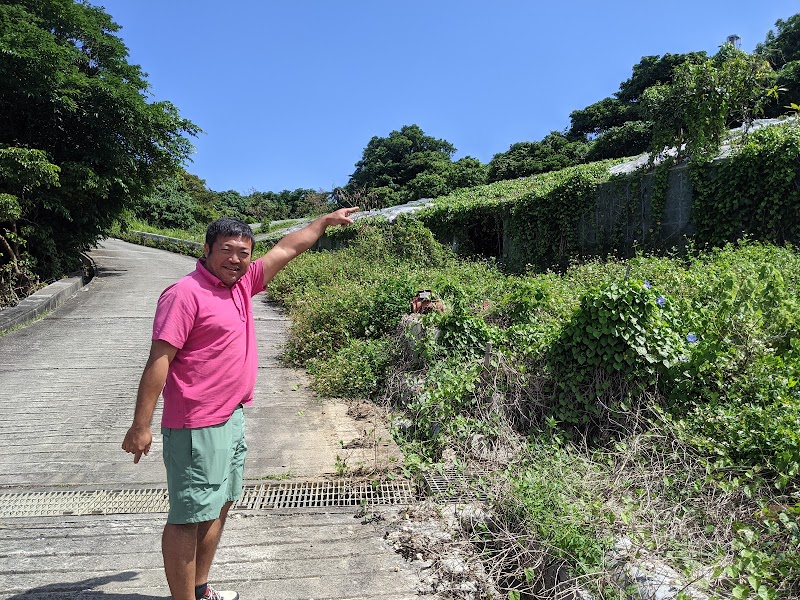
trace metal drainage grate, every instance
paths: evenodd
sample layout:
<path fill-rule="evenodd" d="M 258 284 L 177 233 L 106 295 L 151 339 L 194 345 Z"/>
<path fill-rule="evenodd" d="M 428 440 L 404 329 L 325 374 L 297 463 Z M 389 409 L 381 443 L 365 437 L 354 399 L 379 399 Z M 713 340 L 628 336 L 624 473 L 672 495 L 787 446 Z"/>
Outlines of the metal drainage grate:
<path fill-rule="evenodd" d="M 454 502 L 472 500 L 483 500 L 487 498 L 481 479 L 486 478 L 488 473 L 462 473 L 455 469 L 434 469 L 425 472 L 421 477 L 420 488 L 422 495 L 433 498 L 439 501 Z"/>
<path fill-rule="evenodd" d="M 6 493 L 0 494 L 0 517 L 18 517 L 103 514 L 130 514 L 160 512 L 167 512 L 169 508 L 166 489 L 137 489 L 135 490 L 94 490 Z"/>
<path fill-rule="evenodd" d="M 407 504 L 414 501 L 415 495 L 411 482 L 406 481 L 344 481 L 297 482 L 245 485 L 242 497 L 235 508 L 241 510 L 341 507 L 368 505 L 384 505 Z M 169 512 L 167 489 L 137 489 L 133 490 L 98 490 L 0 493 L 0 518 L 75 515 L 136 514 Z"/>
<path fill-rule="evenodd" d="M 397 480 L 389 481 L 336 481 L 308 482 L 247 486 L 238 505 L 239 509 L 268 509 L 334 507 L 358 506 L 363 504 L 372 505 L 386 505 L 407 504 L 413 502 L 415 494 L 410 482 Z"/>

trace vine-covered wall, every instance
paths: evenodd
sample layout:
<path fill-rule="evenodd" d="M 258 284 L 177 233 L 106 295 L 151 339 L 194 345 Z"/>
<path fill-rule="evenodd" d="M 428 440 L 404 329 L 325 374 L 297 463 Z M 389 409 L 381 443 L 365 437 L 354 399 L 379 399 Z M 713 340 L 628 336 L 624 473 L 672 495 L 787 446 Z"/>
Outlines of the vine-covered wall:
<path fill-rule="evenodd" d="M 690 239 L 698 245 L 719 245 L 748 236 L 777 244 L 800 243 L 800 126 L 791 123 L 755 130 L 728 158 L 713 160 L 698 160 L 674 167 L 666 163 L 649 172 L 610 176 L 610 161 L 578 166 L 506 184 L 506 197 L 490 185 L 471 190 L 469 194 L 441 199 L 432 207 L 419 215 L 440 240 L 449 243 L 461 254 L 497 257 L 510 271 L 564 267 L 575 258 L 613 253 L 624 257 L 638 250 L 664 250 L 684 247 Z"/>
<path fill-rule="evenodd" d="M 692 183 L 688 167 L 684 164 L 667 170 L 663 173 L 634 174 L 620 177 L 598 185 L 594 210 L 588 211 L 581 216 L 578 226 L 579 244 L 584 253 L 625 253 L 636 247 L 659 248 L 681 247 L 697 232 L 692 220 Z M 658 191 L 654 203 L 654 189 Z"/>

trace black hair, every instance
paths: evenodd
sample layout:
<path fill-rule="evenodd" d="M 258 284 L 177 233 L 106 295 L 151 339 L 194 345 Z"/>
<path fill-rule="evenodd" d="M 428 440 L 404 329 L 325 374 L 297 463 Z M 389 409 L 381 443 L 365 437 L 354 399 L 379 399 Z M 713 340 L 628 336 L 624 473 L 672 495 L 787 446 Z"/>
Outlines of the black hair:
<path fill-rule="evenodd" d="M 209 251 L 213 246 L 214 242 L 221 238 L 241 237 L 249 239 L 251 243 L 251 250 L 255 244 L 253 232 L 249 225 L 238 219 L 224 217 L 214 221 L 208 225 L 205 238 L 205 242 L 209 247 Z"/>

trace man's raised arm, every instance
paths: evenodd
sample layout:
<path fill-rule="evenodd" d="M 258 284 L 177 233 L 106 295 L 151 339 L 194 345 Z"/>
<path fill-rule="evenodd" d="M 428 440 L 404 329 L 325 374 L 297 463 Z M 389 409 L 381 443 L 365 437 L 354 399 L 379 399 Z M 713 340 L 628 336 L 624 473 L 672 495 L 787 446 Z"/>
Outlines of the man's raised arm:
<path fill-rule="evenodd" d="M 329 226 L 353 224 L 353 220 L 349 215 L 358 211 L 359 207 L 350 207 L 341 209 L 318 218 L 302 229 L 289 234 L 282 239 L 260 259 L 264 268 L 265 284 L 269 282 L 280 270 L 296 257 L 313 246 L 322 236 Z"/>

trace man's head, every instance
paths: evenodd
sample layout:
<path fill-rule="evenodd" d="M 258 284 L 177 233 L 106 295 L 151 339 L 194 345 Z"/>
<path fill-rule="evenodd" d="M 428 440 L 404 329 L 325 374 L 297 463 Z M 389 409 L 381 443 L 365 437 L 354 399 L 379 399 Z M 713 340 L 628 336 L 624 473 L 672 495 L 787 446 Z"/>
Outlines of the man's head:
<path fill-rule="evenodd" d="M 204 248 L 206 269 L 229 287 L 233 286 L 247 271 L 251 260 L 254 243 L 254 236 L 251 228 L 245 223 L 236 219 L 228 218 L 221 218 L 211 223 L 207 229 Z"/>
<path fill-rule="evenodd" d="M 208 247 L 212 247 L 218 238 L 233 237 L 241 237 L 249 239 L 251 244 L 251 251 L 255 242 L 253 232 L 249 225 L 238 219 L 223 217 L 209 224 L 207 228 L 205 239 L 205 243 Z"/>

